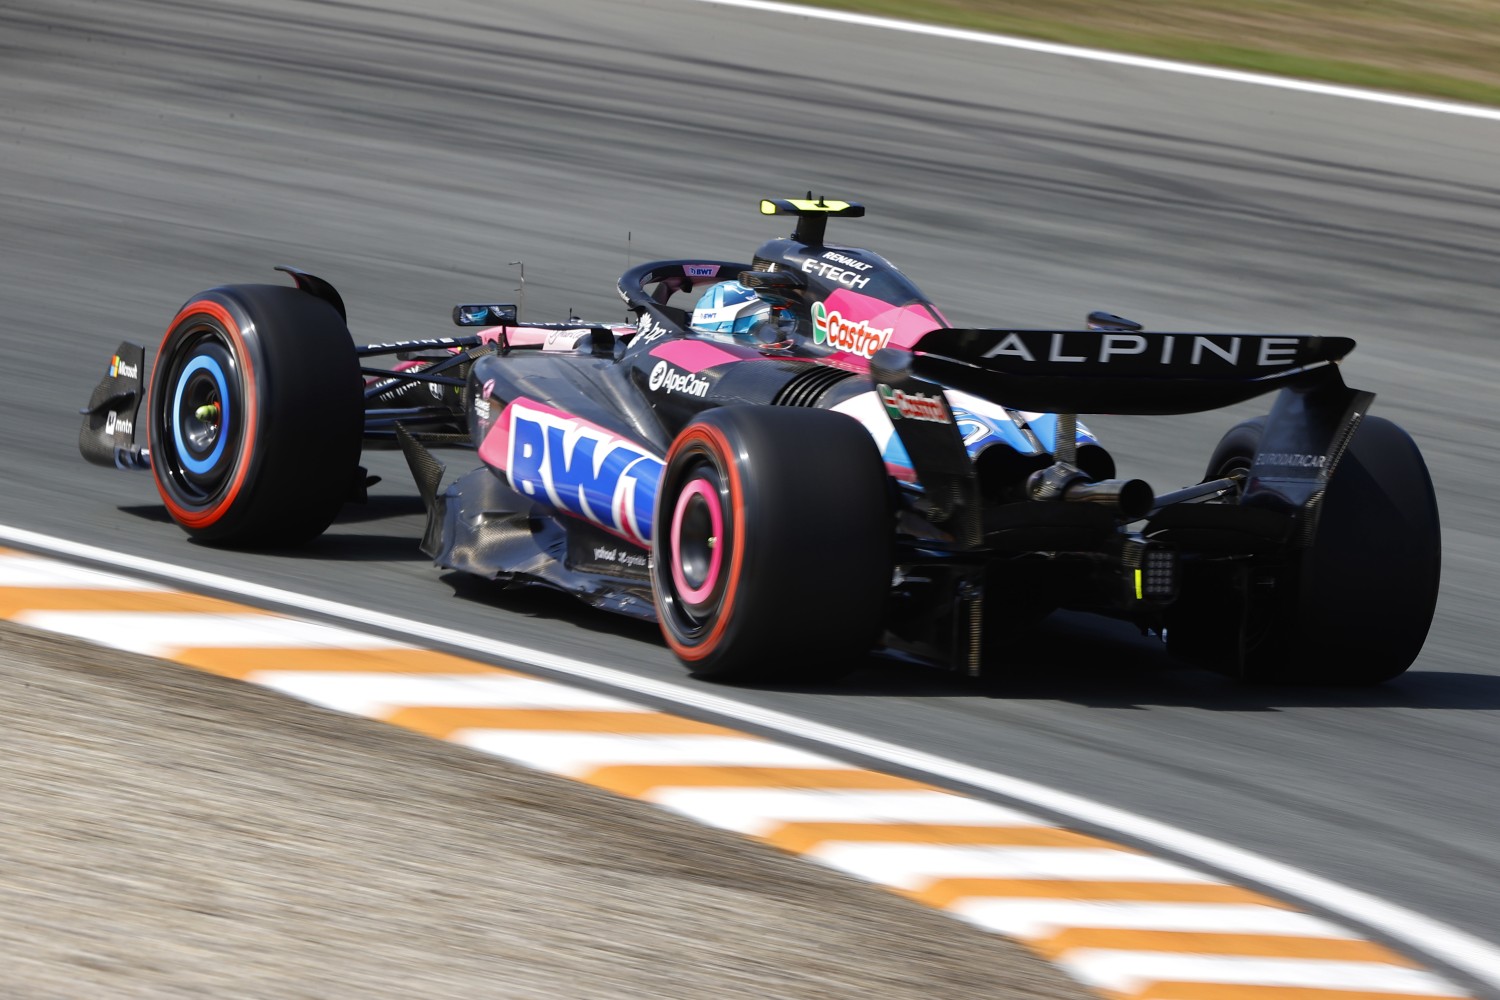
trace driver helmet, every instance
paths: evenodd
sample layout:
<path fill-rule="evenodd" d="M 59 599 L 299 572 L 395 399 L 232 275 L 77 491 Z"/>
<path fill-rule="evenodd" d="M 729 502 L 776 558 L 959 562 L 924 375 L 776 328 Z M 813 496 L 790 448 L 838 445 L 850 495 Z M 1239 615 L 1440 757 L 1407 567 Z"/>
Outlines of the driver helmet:
<path fill-rule="evenodd" d="M 771 307 L 751 289 L 737 281 L 716 283 L 704 293 L 693 312 L 690 324 L 694 331 L 719 339 L 751 338 L 759 325 L 770 317 Z"/>

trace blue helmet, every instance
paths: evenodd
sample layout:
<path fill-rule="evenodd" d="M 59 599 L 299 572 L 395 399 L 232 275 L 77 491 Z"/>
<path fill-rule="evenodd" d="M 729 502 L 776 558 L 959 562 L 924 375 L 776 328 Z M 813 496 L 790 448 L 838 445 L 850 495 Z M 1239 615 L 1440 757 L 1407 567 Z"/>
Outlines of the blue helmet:
<path fill-rule="evenodd" d="M 717 337 L 750 337 L 757 326 L 770 316 L 770 306 L 751 289 L 735 280 L 713 285 L 699 300 L 693 313 L 690 325 L 695 331 Z"/>

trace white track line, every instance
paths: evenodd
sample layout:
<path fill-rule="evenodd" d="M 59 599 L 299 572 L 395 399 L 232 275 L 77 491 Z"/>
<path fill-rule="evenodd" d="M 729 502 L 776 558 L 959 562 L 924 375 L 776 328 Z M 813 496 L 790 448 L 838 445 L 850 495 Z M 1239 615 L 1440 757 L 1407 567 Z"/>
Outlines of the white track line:
<path fill-rule="evenodd" d="M 1374 896 L 1237 847 L 1074 794 L 783 713 L 754 707 L 690 686 L 686 687 L 519 645 L 348 605 L 0 524 L 0 540 L 18 546 L 102 564 L 236 596 L 252 602 L 278 605 L 465 651 L 576 678 L 812 742 L 921 775 L 942 784 L 956 784 L 1031 805 L 1171 853 L 1342 916 L 1355 925 L 1373 929 L 1417 951 L 1466 972 L 1500 990 L 1500 948 L 1476 936 Z"/>
<path fill-rule="evenodd" d="M 999 34 L 765 0 L 693 0 L 697 2 L 826 21 L 1091 61 L 1340 98 L 1500 122 L 1500 109 L 1312 81 L 1079 47 Z"/>
<path fill-rule="evenodd" d="M 0 587 L 14 587 L 128 591 L 135 592 L 165 592 L 166 588 L 131 577 L 121 576 L 81 567 L 41 560 L 28 556 L 12 556 L 0 555 Z"/>

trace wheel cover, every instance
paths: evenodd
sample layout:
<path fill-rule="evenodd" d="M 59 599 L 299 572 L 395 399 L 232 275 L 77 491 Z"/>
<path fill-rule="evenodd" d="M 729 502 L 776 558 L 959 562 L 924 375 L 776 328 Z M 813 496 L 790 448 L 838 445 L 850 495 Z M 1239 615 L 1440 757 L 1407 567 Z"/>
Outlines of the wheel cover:
<path fill-rule="evenodd" d="M 1248 474 L 1254 463 L 1254 455 L 1230 455 L 1221 462 L 1209 478 L 1214 479 L 1226 478 L 1237 472 Z M 1230 492 L 1212 502 L 1237 504 L 1244 491 L 1244 480 Z"/>
<path fill-rule="evenodd" d="M 201 477 L 211 473 L 222 458 L 229 435 L 226 430 L 237 416 L 237 408 L 231 404 L 227 377 L 216 345 L 209 345 L 209 349 L 193 357 L 178 376 L 172 405 L 174 440 L 177 459 L 189 475 Z"/>
<path fill-rule="evenodd" d="M 721 540 L 724 529 L 723 500 L 704 478 L 693 478 L 678 496 L 670 534 L 669 557 L 674 588 L 688 609 L 701 612 L 709 603 L 718 582 L 723 560 Z"/>
<path fill-rule="evenodd" d="M 163 374 L 155 406 L 152 462 L 160 481 L 178 504 L 190 510 L 212 509 L 226 498 L 241 456 L 246 411 L 241 368 L 232 340 L 224 330 L 204 317 L 197 317 L 199 322 L 177 336 L 160 362 Z"/>
<path fill-rule="evenodd" d="M 733 475 L 715 434 L 706 431 L 691 439 L 671 458 L 660 496 L 671 509 L 666 536 L 659 539 L 653 577 L 659 615 L 670 642 L 682 657 L 692 659 L 709 654 L 720 641 L 736 590 L 738 532 Z"/>

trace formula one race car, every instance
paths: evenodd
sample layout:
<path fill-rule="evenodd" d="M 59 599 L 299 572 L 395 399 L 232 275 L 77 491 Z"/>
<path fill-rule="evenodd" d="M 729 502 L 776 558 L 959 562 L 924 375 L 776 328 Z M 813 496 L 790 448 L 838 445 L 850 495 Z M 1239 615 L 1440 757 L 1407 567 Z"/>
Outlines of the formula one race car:
<path fill-rule="evenodd" d="M 288 545 L 320 534 L 348 501 L 364 498 L 361 445 L 401 447 L 430 515 L 422 547 L 441 567 L 564 590 L 609 611 L 658 620 L 668 645 L 694 673 L 719 678 L 832 677 L 873 649 L 978 673 L 1010 632 L 1060 608 L 1112 615 L 1164 637 L 1171 653 L 1252 680 L 1373 683 L 1401 674 L 1420 652 L 1433 615 L 1440 572 L 1439 522 L 1431 479 L 1415 444 L 1396 424 L 1366 414 L 1374 394 L 1345 387 L 1337 364 L 1355 345 L 1342 337 L 1147 332 L 1130 320 L 1095 312 L 1084 330 L 955 329 L 901 272 L 876 252 L 824 242 L 827 220 L 864 215 L 861 205 L 809 198 L 761 201 L 762 214 L 796 216 L 793 235 L 765 243 L 748 263 L 696 258 L 636 265 L 618 283 L 634 324 L 523 323 L 512 304 L 457 305 L 452 316 L 464 335 L 354 346 L 340 295 L 323 279 L 286 267 L 296 286 L 228 285 L 193 296 L 169 325 L 146 386 L 144 348 L 123 343 L 85 411 L 80 450 L 96 463 L 151 470 L 169 514 L 195 538 L 231 546 Z M 1232 427 L 1207 461 L 1203 483 L 1159 495 L 1142 480 L 1116 478 L 1114 461 L 1075 414 L 1178 414 L 1212 409 L 1278 390 L 1270 414 Z M 481 465 L 444 488 L 432 447 L 476 448 Z M 142 401 L 150 449 L 136 443 Z M 365 367 L 376 355 L 396 359 L 388 368 Z"/>

